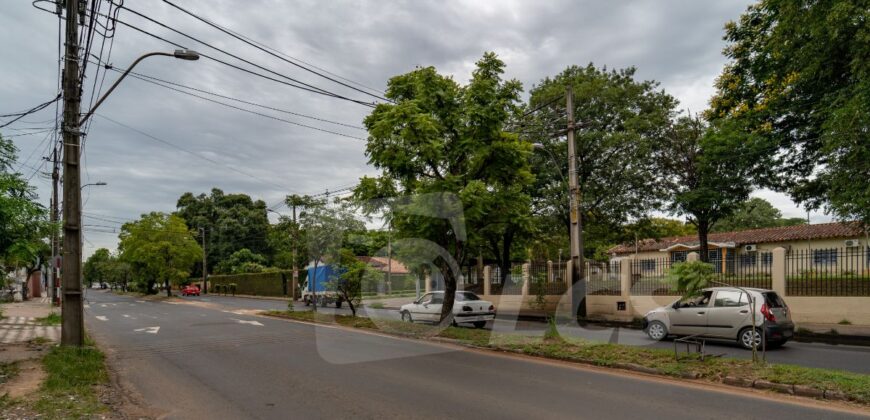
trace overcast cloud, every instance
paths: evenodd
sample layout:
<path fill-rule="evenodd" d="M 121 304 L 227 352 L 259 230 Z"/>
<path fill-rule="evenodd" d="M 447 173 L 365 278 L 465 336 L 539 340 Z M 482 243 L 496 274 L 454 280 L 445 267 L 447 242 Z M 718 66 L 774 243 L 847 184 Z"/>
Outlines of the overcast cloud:
<path fill-rule="evenodd" d="M 660 80 L 662 88 L 678 98 L 683 108 L 702 112 L 713 90 L 712 84 L 725 61 L 721 54 L 723 25 L 741 14 L 749 1 L 480 1 L 178 1 L 202 16 L 274 48 L 362 84 L 382 90 L 390 77 L 428 64 L 464 83 L 483 51 L 495 51 L 507 64 L 507 76 L 519 79 L 527 91 L 542 78 L 556 74 L 569 65 L 593 63 L 614 68 L 636 66 L 638 78 Z M 86 141 L 83 183 L 105 181 L 109 186 L 85 188 L 85 214 L 118 220 L 132 219 L 147 211 L 174 211 L 177 198 L 186 191 L 201 193 L 217 187 L 227 192 L 245 192 L 274 206 L 288 193 L 316 193 L 351 185 L 362 175 L 376 173 L 365 161 L 363 141 L 333 135 L 241 112 L 158 87 L 136 79 L 125 80 L 98 113 L 179 147 L 172 147 L 98 116 L 93 122 Z M 2 7 L 0 49 L 0 113 L 18 111 L 48 100 L 56 94 L 58 17 L 33 8 L 30 0 L 7 0 Z M 277 108 L 359 126 L 369 108 L 317 95 L 252 76 L 206 59 L 194 62 L 155 57 L 143 62 L 136 70 L 151 76 Z M 127 6 L 189 34 L 289 76 L 359 99 L 368 98 L 286 64 L 227 36 L 157 0 L 126 1 Z M 109 62 L 123 68 L 145 51 L 173 51 L 171 46 L 119 24 Z M 42 134 L 15 137 L 24 174 L 51 169 L 42 159 L 50 145 Z M 122 10 L 120 19 L 201 52 L 216 56 L 222 55 Z M 114 248 L 118 238 L 105 227 L 86 226 L 85 256 L 98 247 Z M 54 106 L 1 131 L 6 135 L 23 134 L 22 129 L 48 126 L 53 119 Z M 258 109 L 270 115 L 358 137 L 365 137 L 365 131 Z M 758 191 L 790 217 L 806 215 L 784 195 Z M 47 206 L 51 182 L 37 173 L 32 179 Z M 117 226 L 110 222 L 89 218 L 85 225 Z M 87 79 L 84 98 L 89 99 L 93 80 Z M 109 71 L 105 87 L 119 75 Z M 812 221 L 829 220 L 818 213 Z"/>

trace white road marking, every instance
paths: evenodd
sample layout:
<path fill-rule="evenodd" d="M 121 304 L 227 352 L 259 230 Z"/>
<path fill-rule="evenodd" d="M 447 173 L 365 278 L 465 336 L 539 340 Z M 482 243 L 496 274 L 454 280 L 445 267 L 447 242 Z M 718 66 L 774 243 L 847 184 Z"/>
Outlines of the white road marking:
<path fill-rule="evenodd" d="M 108 320 L 106 316 L 96 316 L 95 318 L 102 321 L 106 321 Z"/>
<path fill-rule="evenodd" d="M 161 327 L 157 326 L 153 326 L 155 327 L 148 327 L 144 328 L 134 329 L 135 332 L 142 332 L 154 334 L 157 334 Z"/>
<path fill-rule="evenodd" d="M 257 321 L 248 321 L 237 319 L 231 318 L 231 319 L 236 321 L 241 324 L 248 324 L 258 326 L 263 326 L 263 324 Z"/>
<path fill-rule="evenodd" d="M 85 304 L 84 307 L 85 308 L 90 308 L 90 305 L 89 304 Z"/>
<path fill-rule="evenodd" d="M 137 303 L 146 303 L 146 301 L 142 300 L 136 300 Z"/>

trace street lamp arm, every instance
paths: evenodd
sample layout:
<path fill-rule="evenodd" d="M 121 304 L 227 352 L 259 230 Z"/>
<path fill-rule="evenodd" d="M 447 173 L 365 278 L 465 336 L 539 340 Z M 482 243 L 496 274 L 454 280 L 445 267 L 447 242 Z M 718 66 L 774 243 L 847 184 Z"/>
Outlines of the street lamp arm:
<path fill-rule="evenodd" d="M 89 119 L 97 109 L 113 91 L 125 78 L 132 70 L 137 65 L 143 60 L 152 56 L 165 56 L 174 57 L 186 60 L 196 60 L 200 57 L 198 54 L 192 51 L 184 50 L 178 50 L 173 53 L 161 52 L 152 52 L 144 54 L 135 60 L 101 97 L 99 99 L 94 105 L 81 119 L 78 124 L 79 127 Z"/>

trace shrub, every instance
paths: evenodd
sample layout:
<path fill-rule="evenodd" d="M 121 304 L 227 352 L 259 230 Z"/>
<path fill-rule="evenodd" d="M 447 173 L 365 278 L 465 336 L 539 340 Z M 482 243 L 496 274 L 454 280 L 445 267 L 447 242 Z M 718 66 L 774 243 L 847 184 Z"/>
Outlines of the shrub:
<path fill-rule="evenodd" d="M 677 263 L 672 266 L 668 273 L 668 278 L 677 292 L 682 294 L 686 297 L 699 294 L 700 290 L 708 286 L 714 274 L 714 268 L 712 264 L 706 263 L 699 261 L 692 261 L 688 262 Z"/>

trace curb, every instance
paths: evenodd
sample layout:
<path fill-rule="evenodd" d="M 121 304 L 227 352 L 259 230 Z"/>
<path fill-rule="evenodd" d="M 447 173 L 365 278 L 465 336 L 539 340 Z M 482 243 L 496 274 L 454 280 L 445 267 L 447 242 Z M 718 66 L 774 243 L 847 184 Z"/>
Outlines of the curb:
<path fill-rule="evenodd" d="M 849 401 L 850 399 L 845 393 L 838 391 L 824 390 L 805 385 L 777 383 L 763 380 L 759 380 L 751 381 L 747 379 L 727 376 L 721 380 L 723 384 L 739 387 L 774 391 L 775 392 L 803 397 L 836 401 Z"/>

